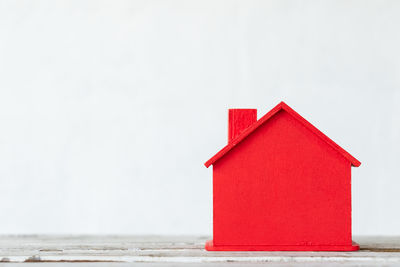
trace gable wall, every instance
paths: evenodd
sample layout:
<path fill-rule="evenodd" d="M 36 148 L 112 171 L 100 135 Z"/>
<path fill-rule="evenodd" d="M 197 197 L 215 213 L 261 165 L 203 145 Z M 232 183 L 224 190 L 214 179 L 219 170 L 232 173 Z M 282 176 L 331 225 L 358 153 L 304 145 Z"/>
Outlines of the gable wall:
<path fill-rule="evenodd" d="M 281 111 L 235 147 L 226 155 L 215 163 L 213 167 L 214 203 L 214 245 L 228 244 L 233 245 L 286 245 L 295 244 L 346 245 L 351 244 L 351 167 L 349 162 L 341 155 L 321 140 L 292 117 L 285 111 Z"/>

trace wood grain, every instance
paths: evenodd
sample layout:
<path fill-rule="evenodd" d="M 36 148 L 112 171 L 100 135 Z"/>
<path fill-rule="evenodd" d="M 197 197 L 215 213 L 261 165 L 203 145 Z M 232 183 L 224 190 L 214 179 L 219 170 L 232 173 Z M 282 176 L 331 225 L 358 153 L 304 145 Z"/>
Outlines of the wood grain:
<path fill-rule="evenodd" d="M 11 266 L 26 265 L 33 262 L 40 263 L 47 262 L 57 266 L 62 266 L 66 263 L 73 263 L 84 266 L 106 266 L 123 265 L 127 263 L 146 264 L 146 266 L 197 266 L 201 265 L 208 266 L 218 265 L 219 266 L 241 264 L 251 266 L 263 263 L 270 263 L 274 265 L 298 265 L 317 266 L 321 264 L 332 266 L 338 264 L 352 266 L 361 265 L 371 265 L 400 266 L 400 237 L 356 237 L 355 239 L 361 246 L 361 250 L 356 252 L 208 252 L 204 250 L 204 244 L 208 237 L 188 236 L 62 236 L 22 235 L 20 236 L 0 236 L 0 266 Z"/>

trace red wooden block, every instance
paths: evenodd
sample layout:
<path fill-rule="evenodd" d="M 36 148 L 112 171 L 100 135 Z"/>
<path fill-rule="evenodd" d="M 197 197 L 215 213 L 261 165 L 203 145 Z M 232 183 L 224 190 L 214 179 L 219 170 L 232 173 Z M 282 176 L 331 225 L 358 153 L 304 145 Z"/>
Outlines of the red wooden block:
<path fill-rule="evenodd" d="M 358 250 L 359 246 L 352 241 L 351 222 L 351 166 L 358 167 L 361 163 L 307 121 L 282 101 L 274 108 L 260 119 L 256 121 L 256 109 L 237 109 L 229 110 L 229 140 L 226 146 L 205 163 L 206 168 L 213 164 L 213 240 L 206 242 L 206 249 L 216 251 L 285 251 L 345 251 Z"/>
<path fill-rule="evenodd" d="M 255 109 L 229 109 L 229 117 L 228 138 L 228 142 L 229 142 L 238 136 L 244 130 L 257 121 L 257 110 Z"/>

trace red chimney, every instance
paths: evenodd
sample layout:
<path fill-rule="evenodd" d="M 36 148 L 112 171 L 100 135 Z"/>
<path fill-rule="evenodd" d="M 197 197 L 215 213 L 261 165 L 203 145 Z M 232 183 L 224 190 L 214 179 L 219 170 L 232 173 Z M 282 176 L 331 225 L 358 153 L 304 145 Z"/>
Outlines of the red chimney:
<path fill-rule="evenodd" d="M 228 143 L 236 137 L 251 125 L 255 122 L 257 121 L 257 109 L 229 109 L 228 142 Z"/>

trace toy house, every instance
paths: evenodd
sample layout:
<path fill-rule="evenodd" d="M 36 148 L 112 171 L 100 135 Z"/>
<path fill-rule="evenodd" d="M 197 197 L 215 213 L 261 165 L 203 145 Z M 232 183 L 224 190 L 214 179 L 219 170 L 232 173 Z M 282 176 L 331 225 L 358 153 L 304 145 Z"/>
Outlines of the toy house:
<path fill-rule="evenodd" d="M 282 102 L 257 121 L 257 109 L 229 109 L 228 144 L 204 164 L 207 168 L 213 164 L 213 240 L 206 242 L 206 249 L 212 251 L 348 251 L 359 250 L 358 244 L 352 242 L 351 217 L 351 167 L 358 167 L 361 163 L 302 117 L 286 104 Z"/>

